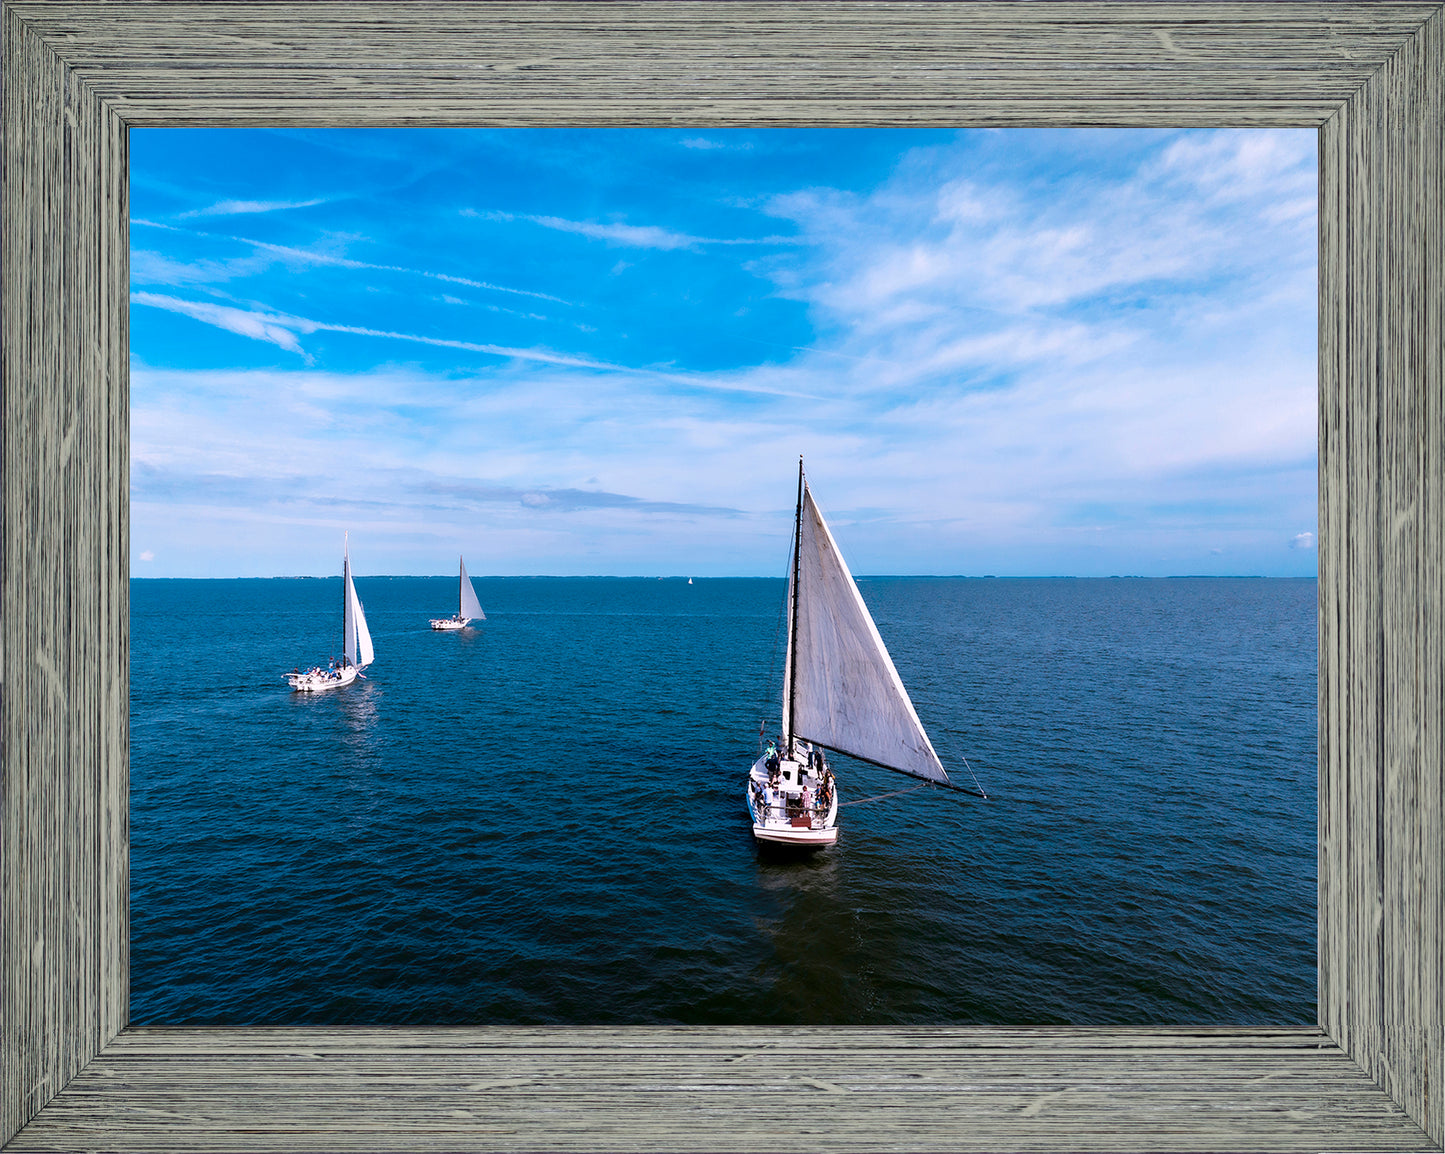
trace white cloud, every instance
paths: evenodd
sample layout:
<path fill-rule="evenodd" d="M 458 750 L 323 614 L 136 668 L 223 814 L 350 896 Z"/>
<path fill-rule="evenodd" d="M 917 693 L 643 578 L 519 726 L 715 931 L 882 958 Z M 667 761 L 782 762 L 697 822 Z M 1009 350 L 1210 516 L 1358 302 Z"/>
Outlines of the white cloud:
<path fill-rule="evenodd" d="M 1187 181 L 1214 199 L 1236 203 L 1254 199 L 1276 201 L 1283 197 L 1308 196 L 1312 204 L 1316 177 L 1315 146 L 1309 135 L 1296 130 L 1223 130 L 1207 133 L 1192 133 L 1179 136 L 1163 152 L 1157 166 L 1160 173 Z"/>
<path fill-rule="evenodd" d="M 703 239 L 655 226 L 636 226 L 618 223 L 608 224 L 586 221 L 574 221 L 552 216 L 528 216 L 527 219 L 544 227 L 560 231 L 570 232 L 624 246 L 666 250 L 693 248 L 709 242 Z"/>
<path fill-rule="evenodd" d="M 300 328 L 304 331 L 314 331 L 302 326 L 297 318 L 265 314 L 210 302 L 189 301 L 174 297 L 146 292 L 136 292 L 131 295 L 131 303 L 172 311 L 236 334 L 274 344 L 284 349 L 305 356 L 293 329 Z"/>
<path fill-rule="evenodd" d="M 991 170 L 952 176 L 949 155 L 900 165 L 896 179 L 864 196 L 813 189 L 774 199 L 768 211 L 794 222 L 821 261 L 815 269 L 778 268 L 779 290 L 833 311 L 841 322 L 866 326 L 880 314 L 906 307 L 912 315 L 944 310 L 1012 314 L 1071 307 L 1130 293 L 1163 301 L 1189 287 L 1220 293 L 1219 277 L 1255 279 L 1277 273 L 1272 254 L 1313 267 L 1314 146 L 1307 132 L 1182 134 L 1131 172 L 1109 179 L 1070 174 L 1037 185 L 986 180 Z"/>
<path fill-rule="evenodd" d="M 251 256 L 226 260 L 206 259 L 190 262 L 181 261 L 148 249 L 133 248 L 131 252 L 130 269 L 132 284 L 180 287 L 221 283 L 258 274 L 276 262 L 272 258 Z"/>
<path fill-rule="evenodd" d="M 319 248 L 302 249 L 238 236 L 221 236 L 177 227 L 143 219 L 132 219 L 131 225 L 184 233 L 203 239 L 220 240 L 247 245 L 262 253 L 272 254 L 276 262 L 300 266 L 317 265 L 417 276 L 468 287 L 529 297 L 561 304 L 572 303 L 550 294 L 500 285 L 448 273 L 361 261 Z M 243 262 L 212 262 L 195 266 L 183 266 L 195 270 L 185 281 L 169 281 L 147 280 L 140 283 L 192 283 L 201 279 L 201 270 L 210 267 L 216 270 L 218 280 L 259 271 L 264 263 L 253 258 Z M 141 269 L 154 273 L 162 267 L 154 264 Z M 331 238 L 332 244 L 342 238 Z"/>
<path fill-rule="evenodd" d="M 257 214 L 311 207 L 327 203 L 331 199 L 322 197 L 300 201 L 225 200 L 204 208 L 181 213 L 179 217 L 184 218 L 224 215 Z"/>
<path fill-rule="evenodd" d="M 414 343 L 487 355 L 498 358 L 604 372 L 678 385 L 690 390 L 802 396 L 787 389 L 753 382 L 745 378 L 645 369 L 605 362 L 537 347 L 506 346 L 327 322 L 285 314 L 189 300 L 150 292 L 132 292 L 131 303 L 175 312 L 243 336 L 271 343 L 298 354 L 312 363 L 295 334 L 323 331 Z"/>
<path fill-rule="evenodd" d="M 669 251 L 696 250 L 706 246 L 769 246 L 792 245 L 798 243 L 797 237 L 773 235 L 753 238 L 725 238 L 694 236 L 658 226 L 571 220 L 562 217 L 464 209 L 462 215 L 482 219 L 505 222 L 523 220 L 552 230 L 575 234 L 621 246 Z"/>
<path fill-rule="evenodd" d="M 502 357 L 587 368 L 615 368 L 583 357 L 570 356 L 539 348 L 523 348 L 435 337 L 326 322 L 284 314 L 252 311 L 208 302 L 198 302 L 150 292 L 134 292 L 131 296 L 132 303 L 176 312 L 240 335 L 268 342 L 305 356 L 296 334 L 323 331 L 410 342 Z"/>

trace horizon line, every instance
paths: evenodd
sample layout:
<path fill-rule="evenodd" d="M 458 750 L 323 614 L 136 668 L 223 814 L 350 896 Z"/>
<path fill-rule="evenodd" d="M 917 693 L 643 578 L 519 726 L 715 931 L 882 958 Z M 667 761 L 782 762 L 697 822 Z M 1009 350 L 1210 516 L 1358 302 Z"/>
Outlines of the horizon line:
<path fill-rule="evenodd" d="M 901 579 L 924 580 L 1318 580 L 1318 574 L 1292 575 L 1189 573 L 1157 575 L 1131 574 L 1090 575 L 1066 574 L 879 574 L 854 574 L 854 580 L 884 580 Z M 788 576 L 755 575 L 700 576 L 693 574 L 542 574 L 468 574 L 471 579 L 500 580 L 771 580 L 786 581 Z M 341 573 L 321 575 L 306 574 L 211 577 L 183 576 L 148 576 L 132 573 L 129 580 L 341 580 Z M 422 580 L 442 579 L 457 581 L 457 574 L 359 574 L 352 572 L 353 579 Z"/>

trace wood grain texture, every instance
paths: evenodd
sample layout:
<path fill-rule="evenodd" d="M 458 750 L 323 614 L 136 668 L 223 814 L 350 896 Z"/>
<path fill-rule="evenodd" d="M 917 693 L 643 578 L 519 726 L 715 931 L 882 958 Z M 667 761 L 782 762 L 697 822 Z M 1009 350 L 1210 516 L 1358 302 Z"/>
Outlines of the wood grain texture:
<path fill-rule="evenodd" d="M 126 1020 L 128 863 L 126 840 L 128 569 L 124 511 L 128 483 L 125 135 L 120 120 L 6 10 L 4 20 L 3 351 L 0 355 L 0 425 L 3 435 L 0 553 L 4 616 L 0 620 L 0 838 L 0 974 L 0 1052 L 3 1056 L 0 1137 L 8 1136 L 110 1040 Z"/>
<path fill-rule="evenodd" d="M 583 3 L 383 3 L 315 4 L 200 3 L 60 3 L 18 0 L 11 5 L 129 124 L 574 124 L 579 125 L 1036 124 L 1318 125 L 1402 47 L 1433 9 L 1433 3 L 1095 3 L 1049 0 L 1021 3 L 712 3 L 684 0 Z"/>
<path fill-rule="evenodd" d="M 1441 3 L 731 3 L 238 3 L 0 0 L 4 66 L 0 257 L 0 511 L 0 1140 L 20 1149 L 664 1149 L 1242 1149 L 1421 1148 L 1393 1100 L 1438 1143 L 1445 1135 L 1442 982 L 1445 469 Z M 1320 464 L 1320 1036 L 1307 1031 L 667 1031 L 125 1031 L 127 975 L 127 573 L 126 126 L 133 125 L 597 124 L 780 125 L 808 123 L 930 125 L 1321 125 Z M 759 1098 L 755 1056 L 789 1051 L 836 1074 L 804 1084 L 785 1061 L 784 1104 Z M 837 1129 L 807 1095 L 848 1103 Z"/>
<path fill-rule="evenodd" d="M 1314 1151 L 1325 1149 L 1427 1150 L 1437 1147 L 1366 1075 L 1318 1030 L 827 1029 L 632 1027 L 409 1030 L 139 1029 L 126 1031 L 13 1140 L 14 1154 L 97 1149 L 121 1152 L 266 1151 L 323 1134 L 325 1150 L 769 1151 L 995 1151 L 1057 1148 L 1062 1135 L 1071 1150 Z"/>
<path fill-rule="evenodd" d="M 1445 19 L 1439 13 L 1326 125 L 1321 134 L 1321 207 L 1320 612 L 1319 1009 L 1321 1025 L 1437 1139 L 1445 1129 L 1445 1040 L 1442 1036 L 1442 889 L 1445 686 L 1445 504 L 1445 384 L 1441 363 L 1445 316 L 1440 267 L 1445 258 L 1445 200 L 1441 158 L 1445 148 L 1441 69 Z"/>

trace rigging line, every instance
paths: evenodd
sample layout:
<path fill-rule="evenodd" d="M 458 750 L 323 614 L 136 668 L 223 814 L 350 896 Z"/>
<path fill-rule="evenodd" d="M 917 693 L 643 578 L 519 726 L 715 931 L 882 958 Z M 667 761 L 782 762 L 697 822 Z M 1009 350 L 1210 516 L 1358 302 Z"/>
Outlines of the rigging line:
<path fill-rule="evenodd" d="M 916 787 L 849 801 L 840 801 L 838 804 L 840 808 L 844 806 L 879 800 L 895 796 L 912 793 L 922 789 L 928 788 L 931 783 L 925 783 Z"/>
<path fill-rule="evenodd" d="M 974 781 L 978 789 L 980 795 L 987 801 L 987 794 L 983 791 L 982 787 L 972 769 L 965 755 L 960 754 Z"/>
<path fill-rule="evenodd" d="M 798 613 L 801 591 L 799 581 L 802 517 L 803 502 L 806 490 L 802 457 L 800 453 L 792 571 L 790 585 L 791 617 L 788 636 L 786 714 L 782 737 L 788 752 L 793 753 L 794 736 L 792 731 L 796 725 L 795 694 L 797 675 L 797 637 Z"/>
<path fill-rule="evenodd" d="M 951 782 L 946 783 L 949 788 L 988 800 L 988 795 L 983 789 L 966 756 L 960 752 L 959 756 L 963 761 L 971 776 L 977 789 L 969 790 L 965 787 L 955 785 Z M 957 734 L 951 727 L 945 730 L 953 737 L 957 738 Z"/>
<path fill-rule="evenodd" d="M 883 769 L 916 778 L 920 776 L 908 770 L 900 769 L 881 761 L 865 756 L 854 751 L 831 745 L 827 745 L 819 739 L 804 736 L 802 740 L 809 741 L 853 758 L 879 767 Z M 987 799 L 987 795 L 980 790 L 971 789 L 948 780 L 926 779 L 929 785 Z"/>
<path fill-rule="evenodd" d="M 767 686 L 764 690 L 764 696 L 759 708 L 760 725 L 766 724 L 761 719 L 761 715 L 769 708 L 767 704 L 767 695 L 780 680 L 777 660 L 782 636 L 785 629 L 788 597 L 786 592 L 778 608 L 772 640 Z M 791 570 L 793 544 L 790 538 L 787 560 L 786 571 Z"/>

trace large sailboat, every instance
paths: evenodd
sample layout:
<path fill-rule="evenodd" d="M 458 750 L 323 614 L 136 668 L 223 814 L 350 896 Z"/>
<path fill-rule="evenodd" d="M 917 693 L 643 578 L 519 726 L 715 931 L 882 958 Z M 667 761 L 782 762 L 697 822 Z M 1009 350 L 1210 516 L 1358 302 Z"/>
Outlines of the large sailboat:
<path fill-rule="evenodd" d="M 459 566 L 460 570 L 459 607 L 457 614 L 449 618 L 431 619 L 430 625 L 433 630 L 446 631 L 463 629 L 472 619 L 486 620 L 464 564 L 464 558 L 459 557 Z"/>
<path fill-rule="evenodd" d="M 321 692 L 351 684 L 374 659 L 373 645 L 362 606 L 354 586 L 349 561 L 349 533 L 344 548 L 343 575 L 343 656 L 339 663 L 334 658 L 324 669 L 318 665 L 305 671 L 295 670 L 285 676 L 291 687 L 298 692 Z"/>
<path fill-rule="evenodd" d="M 781 748 L 770 745 L 751 767 L 745 797 L 757 842 L 811 848 L 834 845 L 837 839 L 838 789 L 824 751 L 832 750 L 944 786 L 953 787 L 920 721 L 853 578 L 809 490 L 800 458 L 797 508 L 788 601 L 788 639 L 784 673 Z"/>

